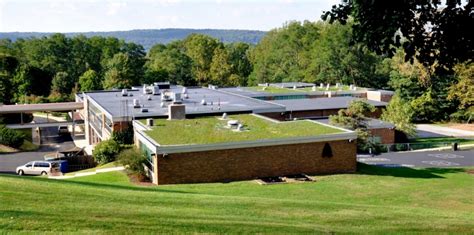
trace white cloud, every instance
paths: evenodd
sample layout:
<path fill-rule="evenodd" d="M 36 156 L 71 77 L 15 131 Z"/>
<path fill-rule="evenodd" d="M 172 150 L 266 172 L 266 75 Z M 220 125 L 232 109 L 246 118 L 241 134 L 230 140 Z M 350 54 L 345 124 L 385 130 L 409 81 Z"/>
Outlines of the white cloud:
<path fill-rule="evenodd" d="M 107 10 L 106 14 L 110 16 L 116 15 L 120 10 L 126 8 L 127 4 L 125 1 L 112 1 L 108 3 Z"/>

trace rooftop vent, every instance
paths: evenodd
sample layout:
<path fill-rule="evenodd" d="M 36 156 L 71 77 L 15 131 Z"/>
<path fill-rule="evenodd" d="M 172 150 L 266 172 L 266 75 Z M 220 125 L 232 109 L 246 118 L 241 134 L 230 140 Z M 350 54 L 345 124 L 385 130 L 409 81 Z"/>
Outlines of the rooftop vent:
<path fill-rule="evenodd" d="M 183 94 L 187 94 L 187 88 L 185 87 L 183 87 L 182 92 Z"/>
<path fill-rule="evenodd" d="M 121 91 L 122 96 L 128 96 L 128 94 L 127 89 L 122 89 L 122 93 Z"/>
<path fill-rule="evenodd" d="M 163 102 L 161 102 L 160 107 L 162 108 L 166 107 L 166 104 Z"/>
<path fill-rule="evenodd" d="M 147 118 L 146 121 L 147 126 L 151 127 L 154 126 L 154 120 L 151 118 Z"/>
<path fill-rule="evenodd" d="M 204 99 L 202 99 L 201 104 L 202 105 L 207 105 L 207 101 Z"/>
<path fill-rule="evenodd" d="M 184 99 L 189 99 L 189 96 L 186 92 L 184 95 Z"/>
<path fill-rule="evenodd" d="M 293 87 L 293 90 L 296 90 L 297 88 L 295 84 Z"/>
<path fill-rule="evenodd" d="M 142 108 L 141 111 L 143 113 L 147 113 L 148 111 L 148 109 L 146 108 Z"/>
<path fill-rule="evenodd" d="M 313 85 L 312 87 L 312 91 L 316 91 L 317 89 L 316 85 Z"/>
<path fill-rule="evenodd" d="M 159 95 L 160 94 L 160 90 L 159 86 L 155 86 L 157 85 L 153 86 L 152 90 L 152 94 L 155 95 Z"/>
<path fill-rule="evenodd" d="M 138 99 L 133 99 L 133 107 L 136 108 L 140 108 L 141 107 L 140 103 Z"/>
<path fill-rule="evenodd" d="M 238 127 L 239 123 L 239 121 L 237 120 L 230 120 L 227 122 L 227 126 L 231 128 L 232 129 L 236 129 Z"/>
<path fill-rule="evenodd" d="M 168 94 L 162 93 L 161 94 L 161 100 L 164 101 L 172 101 L 172 99 Z"/>
<path fill-rule="evenodd" d="M 323 88 L 324 86 L 324 84 L 322 83 L 320 83 L 320 88 Z"/>
<path fill-rule="evenodd" d="M 173 104 L 174 103 L 181 103 L 182 101 L 181 95 L 182 94 L 178 93 L 173 92 L 172 95 Z"/>
<path fill-rule="evenodd" d="M 227 113 L 223 113 L 222 118 L 222 119 L 226 120 L 224 119 L 227 119 Z"/>
<path fill-rule="evenodd" d="M 168 106 L 168 119 L 171 120 L 180 120 L 185 119 L 185 105 L 181 104 L 172 104 Z"/>
<path fill-rule="evenodd" d="M 326 90 L 329 90 L 330 86 L 329 82 L 326 87 Z"/>
<path fill-rule="evenodd" d="M 148 95 L 147 98 L 147 100 L 152 100 L 152 96 Z"/>

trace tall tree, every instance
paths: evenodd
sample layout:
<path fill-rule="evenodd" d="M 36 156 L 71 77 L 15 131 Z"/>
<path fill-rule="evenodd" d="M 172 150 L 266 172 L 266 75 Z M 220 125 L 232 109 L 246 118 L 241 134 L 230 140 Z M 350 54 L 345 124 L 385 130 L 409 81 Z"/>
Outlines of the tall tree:
<path fill-rule="evenodd" d="M 102 82 L 100 78 L 96 72 L 94 70 L 90 69 L 89 68 L 81 77 L 80 75 L 79 81 L 80 91 L 85 91 L 100 90 L 102 87 Z"/>
<path fill-rule="evenodd" d="M 129 55 L 125 53 L 118 53 L 108 62 L 106 67 L 105 78 L 103 82 L 103 86 L 105 89 L 118 88 L 129 88 L 133 85 L 139 85 L 141 76 L 142 76 L 140 70 L 143 68 L 138 68 L 134 67 L 134 65 L 131 61 Z"/>
<path fill-rule="evenodd" d="M 192 72 L 193 76 L 200 85 L 204 85 L 208 84 L 211 78 L 210 73 L 210 68 L 214 51 L 217 46 L 222 44 L 215 39 L 211 37 L 203 35 L 196 34 L 192 34 L 183 41 L 186 55 L 192 59 L 193 63 L 192 68 Z"/>
<path fill-rule="evenodd" d="M 471 61 L 474 56 L 474 35 L 471 30 L 474 23 L 474 1 L 461 1 L 455 0 L 437 1 L 415 0 L 390 1 L 376 0 L 344 0 L 341 4 L 333 6 L 332 10 L 323 14 L 323 19 L 332 22 L 336 20 L 344 24 L 348 21 L 349 16 L 353 19 L 354 41 L 364 43 L 372 50 L 379 54 L 394 55 L 398 47 L 403 47 L 408 61 L 415 58 L 426 67 L 434 65 L 437 73 L 451 70 L 455 64 L 466 61 Z"/>
<path fill-rule="evenodd" d="M 210 67 L 210 74 L 211 78 L 210 82 L 213 84 L 222 86 L 231 85 L 239 85 L 237 84 L 230 84 L 229 78 L 231 74 L 232 70 L 232 66 L 229 63 L 229 56 L 227 52 L 224 47 L 217 47 L 214 51 L 214 53 Z"/>

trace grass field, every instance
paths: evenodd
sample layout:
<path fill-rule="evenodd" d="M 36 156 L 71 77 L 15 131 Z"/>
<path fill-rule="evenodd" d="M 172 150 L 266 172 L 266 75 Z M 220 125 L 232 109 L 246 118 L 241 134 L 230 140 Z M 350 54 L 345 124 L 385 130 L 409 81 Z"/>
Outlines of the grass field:
<path fill-rule="evenodd" d="M 358 174 L 346 174 L 316 177 L 319 181 L 312 183 L 273 185 L 262 186 L 250 181 L 244 182 L 145 187 L 131 185 L 123 172 L 112 172 L 63 181 L 34 177 L 21 177 L 9 175 L 0 175 L 0 231 L 5 232 L 69 232 L 120 234 L 135 233 L 269 233 L 273 234 L 333 232 L 342 233 L 401 233 L 405 232 L 452 233 L 474 233 L 474 176 L 461 169 L 419 169 L 383 168 L 361 165 Z"/>
<path fill-rule="evenodd" d="M 330 127 L 306 120 L 276 123 L 268 120 L 251 115 L 233 115 L 228 117 L 228 120 L 221 120 L 217 117 L 206 117 L 193 119 L 177 120 L 155 119 L 155 125 L 152 130 L 145 132 L 151 137 L 155 139 L 159 144 L 164 145 L 197 144 L 219 143 L 226 142 L 246 141 L 266 139 L 312 136 L 324 134 L 342 133 L 341 130 Z M 227 121 L 233 119 L 238 120 L 245 126 L 245 131 L 237 132 L 227 128 Z M 145 123 L 144 119 L 141 123 Z M 206 138 L 201 137 L 206 136 Z"/>

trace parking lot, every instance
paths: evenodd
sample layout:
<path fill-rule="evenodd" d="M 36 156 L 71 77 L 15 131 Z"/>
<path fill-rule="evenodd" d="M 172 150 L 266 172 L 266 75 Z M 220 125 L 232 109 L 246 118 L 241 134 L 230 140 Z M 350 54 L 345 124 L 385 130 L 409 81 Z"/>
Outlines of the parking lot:
<path fill-rule="evenodd" d="M 44 160 L 44 156 L 48 153 L 55 152 L 59 150 L 69 149 L 75 146 L 70 136 L 71 135 L 65 135 L 59 136 L 57 132 L 58 128 L 56 127 L 48 127 L 46 128 L 41 128 L 42 137 L 41 135 L 43 145 L 37 151 L 31 152 L 24 152 L 4 154 L 0 154 L 0 173 L 10 173 L 14 174 L 16 167 L 24 164 L 30 161 L 39 160 Z"/>
<path fill-rule="evenodd" d="M 359 162 L 372 165 L 378 165 L 390 167 L 404 166 L 405 167 L 461 167 L 474 166 L 474 150 L 466 150 L 464 151 L 440 151 L 418 152 L 395 152 L 372 156 L 368 155 L 359 155 L 357 159 Z"/>

